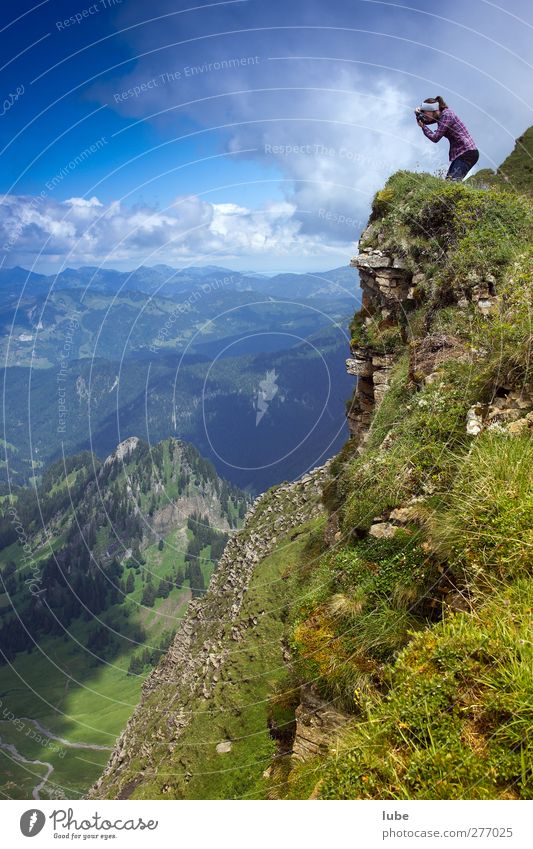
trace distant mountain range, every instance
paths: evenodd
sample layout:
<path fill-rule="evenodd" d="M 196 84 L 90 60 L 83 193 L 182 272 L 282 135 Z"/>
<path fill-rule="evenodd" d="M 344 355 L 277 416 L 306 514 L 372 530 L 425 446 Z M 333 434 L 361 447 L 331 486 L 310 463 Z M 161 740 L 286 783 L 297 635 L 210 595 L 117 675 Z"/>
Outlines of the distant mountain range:
<path fill-rule="evenodd" d="M 153 266 L 141 266 L 131 271 L 121 271 L 93 266 L 85 266 L 77 269 L 67 268 L 56 274 L 44 275 L 18 267 L 0 269 L 0 291 L 2 298 L 8 295 L 19 295 L 23 286 L 25 295 L 43 295 L 52 290 L 82 289 L 109 294 L 137 291 L 173 298 L 198 285 L 207 284 L 232 291 L 254 291 L 265 295 L 287 297 L 319 297 L 344 294 L 353 288 L 354 274 L 349 268 L 339 268 L 324 272 L 296 274 L 284 273 L 270 276 L 255 272 L 240 272 L 217 266 L 191 267 L 180 270 L 161 264 Z"/>
<path fill-rule="evenodd" d="M 24 483 L 54 459 L 88 449 L 103 457 L 126 436 L 139 436 L 152 444 L 171 435 L 189 440 L 216 465 L 218 473 L 242 487 L 258 493 L 283 479 L 291 479 L 337 451 L 346 439 L 345 404 L 354 382 L 343 369 L 348 343 L 343 328 L 326 328 L 285 350 L 248 352 L 245 339 L 242 352 L 237 341 L 233 346 L 234 356 L 216 358 L 199 355 L 160 354 L 145 360 L 126 359 L 122 362 L 104 359 L 69 361 L 61 374 L 55 369 L 12 368 L 4 370 L 4 400 L 7 411 L 4 434 L 4 477 L 13 483 Z"/>
<path fill-rule="evenodd" d="M 191 441 L 215 464 L 218 473 L 254 493 L 303 471 L 326 454 L 336 452 L 346 437 L 344 407 L 353 383 L 341 366 L 348 352 L 348 322 L 358 304 L 358 289 L 353 271 L 347 267 L 317 274 L 247 275 L 212 266 L 179 271 L 162 265 L 126 272 L 86 267 L 47 277 L 17 268 L 0 270 L 0 326 L 3 362 L 3 396 L 5 404 L 4 454 L 0 475 L 16 484 L 23 484 L 58 457 L 89 449 L 102 458 L 125 436 L 139 436 L 151 443 L 174 435 Z M 331 371 L 338 376 L 334 383 L 328 378 Z"/>
<path fill-rule="evenodd" d="M 18 268 L 0 270 L 0 349 L 3 365 L 27 365 L 36 368 L 54 367 L 63 358 L 66 339 L 69 358 L 89 358 L 95 356 L 116 359 L 132 356 L 145 356 L 157 350 L 211 353 L 213 341 L 240 337 L 262 329 L 260 349 L 270 350 L 288 347 L 288 340 L 271 334 L 290 331 L 304 337 L 331 323 L 351 314 L 356 304 L 354 275 L 347 267 L 320 274 L 261 276 L 253 277 L 213 267 L 191 269 L 179 272 L 166 266 L 155 266 L 128 273 L 87 267 L 76 270 L 67 269 L 59 275 L 46 277 Z M 258 350 L 257 341 L 250 341 L 251 350 Z"/>

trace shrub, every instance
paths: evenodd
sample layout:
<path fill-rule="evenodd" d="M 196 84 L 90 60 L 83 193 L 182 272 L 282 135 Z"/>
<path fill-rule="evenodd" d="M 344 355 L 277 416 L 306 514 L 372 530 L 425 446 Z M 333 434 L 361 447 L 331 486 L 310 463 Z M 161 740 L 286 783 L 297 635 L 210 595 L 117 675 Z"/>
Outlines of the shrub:
<path fill-rule="evenodd" d="M 390 210 L 391 204 L 394 199 L 394 192 L 392 187 L 385 187 L 385 188 L 377 192 L 373 200 L 371 216 L 371 220 L 377 219 L 383 217 Z"/>
<path fill-rule="evenodd" d="M 346 535 L 370 528 L 374 517 L 378 516 L 386 510 L 395 506 L 403 500 L 409 492 L 410 470 L 402 455 L 392 451 L 385 454 L 375 451 L 358 458 L 348 465 L 344 473 L 341 489 L 345 494 L 346 498 L 342 523 L 342 529 Z"/>

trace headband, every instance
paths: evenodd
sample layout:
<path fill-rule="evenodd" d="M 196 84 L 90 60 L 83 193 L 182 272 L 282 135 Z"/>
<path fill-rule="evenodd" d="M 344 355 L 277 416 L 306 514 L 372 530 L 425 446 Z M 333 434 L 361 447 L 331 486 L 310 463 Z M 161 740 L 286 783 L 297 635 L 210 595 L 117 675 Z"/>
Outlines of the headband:
<path fill-rule="evenodd" d="M 440 110 L 440 106 L 438 102 L 437 103 L 433 103 L 423 102 L 420 107 L 421 112 L 422 111 L 436 111 Z"/>

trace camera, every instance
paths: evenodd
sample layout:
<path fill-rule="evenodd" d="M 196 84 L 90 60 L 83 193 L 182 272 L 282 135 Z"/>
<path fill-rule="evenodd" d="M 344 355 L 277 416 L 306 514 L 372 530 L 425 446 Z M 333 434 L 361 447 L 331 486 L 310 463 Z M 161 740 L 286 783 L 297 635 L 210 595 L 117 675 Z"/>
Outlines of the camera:
<path fill-rule="evenodd" d="M 415 114 L 416 118 L 424 124 L 426 125 L 431 124 L 436 122 L 436 118 L 430 118 L 424 115 L 420 109 L 421 108 L 416 108 L 415 110 Z"/>

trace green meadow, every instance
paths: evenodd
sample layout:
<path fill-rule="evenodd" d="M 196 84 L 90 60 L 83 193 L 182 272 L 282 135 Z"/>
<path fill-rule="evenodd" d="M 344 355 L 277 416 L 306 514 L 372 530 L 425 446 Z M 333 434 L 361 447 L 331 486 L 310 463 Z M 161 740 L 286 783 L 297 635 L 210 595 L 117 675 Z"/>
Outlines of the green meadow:
<path fill-rule="evenodd" d="M 157 648 L 162 635 L 174 631 L 185 613 L 191 594 L 188 580 L 171 590 L 167 598 L 156 598 L 153 607 L 143 607 L 141 600 L 145 578 L 149 575 L 154 584 L 177 568 L 185 566 L 184 550 L 193 533 L 188 528 L 174 530 L 165 537 L 163 549 L 156 543 L 143 550 L 144 566 L 133 570 L 134 588 L 122 604 L 113 606 L 100 615 L 100 622 L 124 635 L 135 625 L 139 625 L 145 638 L 139 643 L 121 636 L 119 653 L 104 660 L 95 656 L 86 646 L 95 621 L 74 620 L 64 635 L 45 637 L 31 652 L 19 653 L 13 663 L 0 667 L 0 753 L 1 773 L 0 794 L 5 798 L 31 798 L 35 787 L 46 777 L 49 764 L 54 768 L 39 794 L 41 798 L 80 798 L 100 775 L 115 741 L 137 704 L 148 668 L 137 674 L 127 673 L 131 658 L 146 648 Z M 213 568 L 210 559 L 210 545 L 200 551 L 200 565 L 207 585 Z M 16 543 L 3 552 L 2 560 L 19 562 L 21 549 Z M 69 741 L 70 746 L 48 737 L 30 721 L 35 719 L 52 735 Z M 2 595 L 0 604 L 9 603 Z M 14 745 L 17 754 L 7 748 Z M 131 570 L 125 568 L 124 579 Z M 120 628 L 126 622 L 130 628 Z"/>

